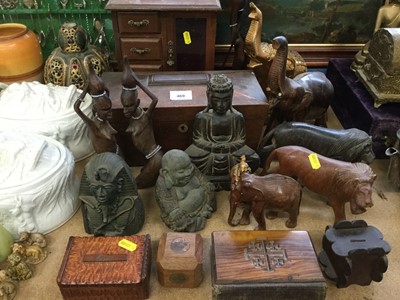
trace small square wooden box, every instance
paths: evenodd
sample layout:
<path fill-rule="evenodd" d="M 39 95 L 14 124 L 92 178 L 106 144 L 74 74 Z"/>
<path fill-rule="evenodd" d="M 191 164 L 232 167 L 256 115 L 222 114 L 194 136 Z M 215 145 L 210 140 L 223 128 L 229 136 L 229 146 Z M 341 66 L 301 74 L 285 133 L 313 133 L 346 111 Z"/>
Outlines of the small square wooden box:
<path fill-rule="evenodd" d="M 157 259 L 157 270 L 159 283 L 166 287 L 193 288 L 199 286 L 203 278 L 203 240 L 199 233 L 184 233 L 170 232 L 168 233 L 164 233 L 160 239 L 158 248 Z"/>
<path fill-rule="evenodd" d="M 58 286 L 64 299 L 73 300 L 107 300 L 115 299 L 122 300 L 147 299 L 149 296 L 149 285 L 151 261 L 151 242 L 149 234 L 141 236 L 96 237 L 70 237 L 57 279 Z M 136 250 L 132 251 L 127 250 L 119 246 L 118 242 L 123 239 L 127 239 L 137 245 Z"/>
<path fill-rule="evenodd" d="M 306 231 L 285 231 L 224 231 L 212 233 L 211 258 L 212 293 L 213 299 L 227 299 L 231 300 L 248 299 L 256 300 L 267 299 L 297 299 L 324 299 L 326 292 L 326 283 L 319 266 L 312 243 Z"/>

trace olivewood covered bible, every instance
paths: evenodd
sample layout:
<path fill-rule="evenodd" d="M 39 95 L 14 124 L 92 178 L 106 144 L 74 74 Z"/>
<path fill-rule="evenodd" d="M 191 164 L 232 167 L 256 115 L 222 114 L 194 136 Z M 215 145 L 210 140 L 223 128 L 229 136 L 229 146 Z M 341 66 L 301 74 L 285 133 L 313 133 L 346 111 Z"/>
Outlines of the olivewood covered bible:
<path fill-rule="evenodd" d="M 212 293 L 213 299 L 227 299 L 231 300 L 248 299 L 256 300 L 267 299 L 308 299 L 324 299 L 326 294 L 326 283 L 319 266 L 313 246 L 307 231 L 297 231 L 273 230 L 271 231 L 221 231 L 212 233 L 211 258 Z"/>

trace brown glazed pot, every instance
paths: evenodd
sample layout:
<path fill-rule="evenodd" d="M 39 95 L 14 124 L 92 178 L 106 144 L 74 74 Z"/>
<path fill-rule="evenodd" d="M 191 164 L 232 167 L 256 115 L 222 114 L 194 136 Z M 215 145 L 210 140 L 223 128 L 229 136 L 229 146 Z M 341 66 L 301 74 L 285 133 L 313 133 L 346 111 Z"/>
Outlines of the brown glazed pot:
<path fill-rule="evenodd" d="M 43 82 L 43 57 L 41 48 L 38 40 L 35 34 L 26 27 L 25 25 L 17 23 L 0 24 L 0 82 L 9 83 L 27 81 L 36 81 Z"/>

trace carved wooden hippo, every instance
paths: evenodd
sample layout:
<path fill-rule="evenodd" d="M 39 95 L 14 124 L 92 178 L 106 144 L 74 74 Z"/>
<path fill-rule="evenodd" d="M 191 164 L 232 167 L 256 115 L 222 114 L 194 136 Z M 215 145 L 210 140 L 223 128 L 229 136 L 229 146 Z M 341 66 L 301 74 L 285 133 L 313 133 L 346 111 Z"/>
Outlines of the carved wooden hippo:
<path fill-rule="evenodd" d="M 356 128 L 344 129 L 331 129 L 302 122 L 284 122 L 277 126 L 266 134 L 261 141 L 259 148 L 260 156 L 266 158 L 273 149 L 284 146 L 291 145 L 301 146 L 330 158 L 351 162 L 361 162 L 369 164 L 376 158 L 372 148 L 372 138 L 366 132 Z"/>

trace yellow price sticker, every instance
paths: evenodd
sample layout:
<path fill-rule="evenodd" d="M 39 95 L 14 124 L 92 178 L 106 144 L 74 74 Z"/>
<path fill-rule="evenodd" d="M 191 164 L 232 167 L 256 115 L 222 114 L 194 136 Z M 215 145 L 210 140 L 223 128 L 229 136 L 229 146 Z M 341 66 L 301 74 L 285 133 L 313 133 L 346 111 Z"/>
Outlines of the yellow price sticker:
<path fill-rule="evenodd" d="M 319 169 L 321 167 L 318 157 L 316 153 L 313 153 L 308 156 L 308 157 L 312 168 L 315 169 Z"/>
<path fill-rule="evenodd" d="M 132 252 L 136 250 L 137 246 L 138 245 L 126 239 L 123 239 L 118 242 L 118 246 L 119 246 L 127 250 Z"/>
<path fill-rule="evenodd" d="M 191 39 L 190 32 L 186 31 L 184 33 L 183 31 L 183 36 L 185 44 L 191 44 Z"/>

